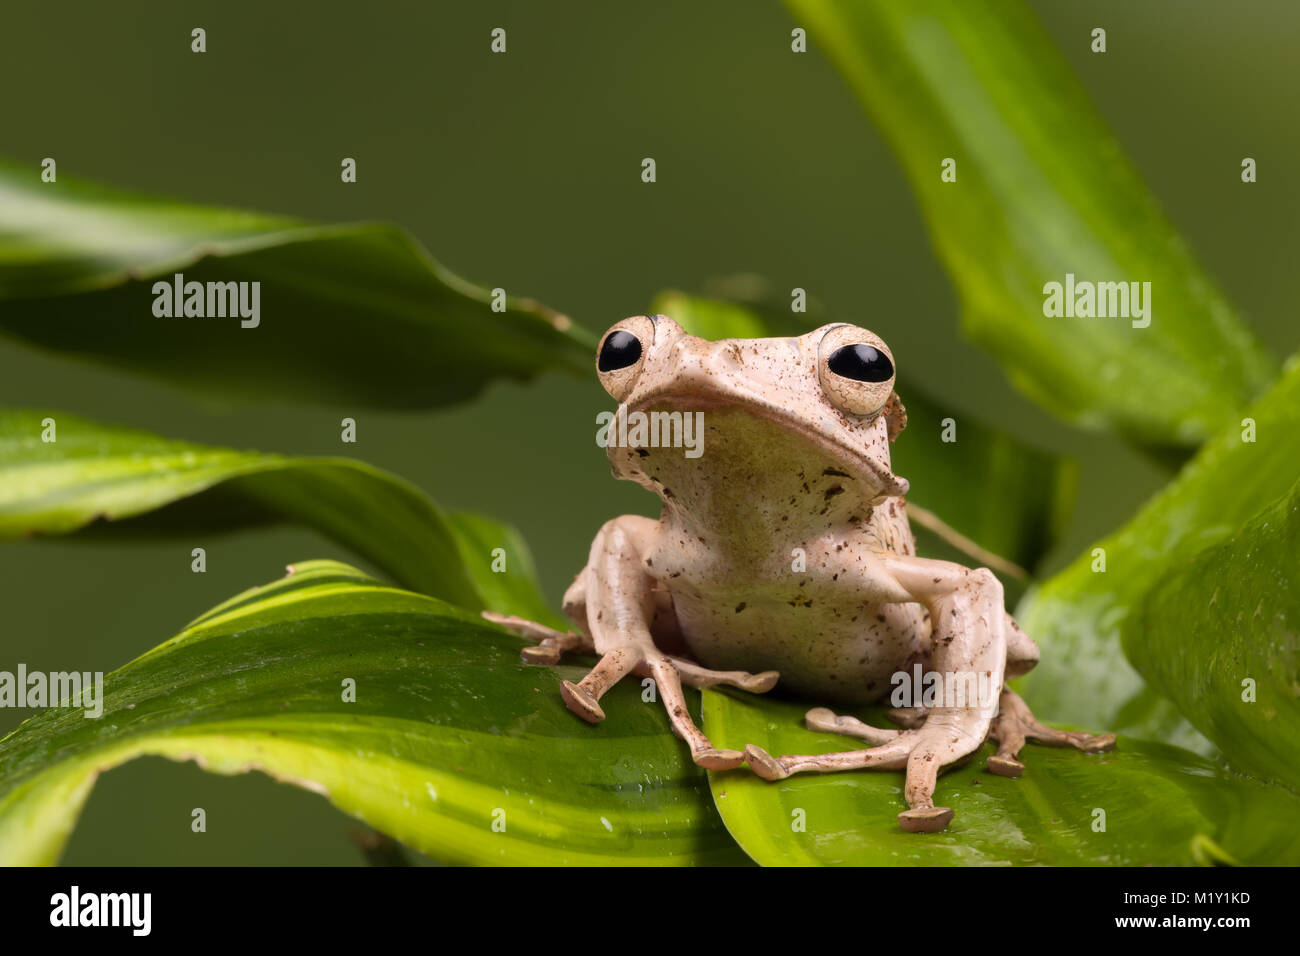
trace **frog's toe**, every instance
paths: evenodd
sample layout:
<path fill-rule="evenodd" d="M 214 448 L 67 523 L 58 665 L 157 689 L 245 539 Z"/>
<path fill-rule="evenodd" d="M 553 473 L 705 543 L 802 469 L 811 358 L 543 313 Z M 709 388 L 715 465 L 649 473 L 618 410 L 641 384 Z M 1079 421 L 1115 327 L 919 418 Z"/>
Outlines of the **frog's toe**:
<path fill-rule="evenodd" d="M 1114 751 L 1118 736 L 1114 733 L 1100 735 L 1088 735 L 1088 739 L 1082 742 L 1078 749 L 1088 753 L 1102 753 Z"/>
<path fill-rule="evenodd" d="M 790 776 L 791 771 L 785 768 L 779 760 L 762 748 L 752 744 L 747 746 L 744 752 L 744 756 L 752 771 L 761 778 L 770 781 L 777 781 Z"/>
<path fill-rule="evenodd" d="M 954 817 L 954 812 L 951 808 L 943 807 L 924 807 L 909 809 L 898 814 L 898 821 L 903 830 L 913 833 L 929 833 L 943 831 Z"/>
<path fill-rule="evenodd" d="M 740 767 L 745 761 L 746 755 L 740 751 L 714 748 L 708 748 L 693 752 L 692 759 L 698 765 L 710 770 L 728 770 Z"/>
<path fill-rule="evenodd" d="M 568 708 L 583 719 L 590 723 L 599 723 L 605 719 L 605 715 L 596 698 L 589 692 L 571 681 L 565 680 L 561 684 L 561 694 Z"/>
<path fill-rule="evenodd" d="M 877 745 L 892 741 L 901 735 L 902 731 L 891 729 L 882 729 L 871 726 L 851 716 L 836 714 L 828 708 L 820 707 L 809 710 L 805 716 L 805 724 L 811 730 L 838 734 L 862 740 Z"/>
<path fill-rule="evenodd" d="M 706 668 L 695 662 L 679 657 L 668 657 L 683 682 L 690 686 L 702 689 L 720 685 L 732 686 L 750 693 L 761 694 L 771 690 L 776 684 L 780 676 L 778 671 L 766 671 L 756 674 L 743 671 L 720 671 Z"/>
<path fill-rule="evenodd" d="M 996 775 L 1015 778 L 1021 776 L 1024 770 L 1024 764 L 1011 755 L 1001 753 L 997 753 L 990 756 L 987 761 L 987 770 Z"/>
<path fill-rule="evenodd" d="M 507 615 L 485 610 L 480 613 L 483 618 L 499 625 L 520 636 L 538 643 L 521 649 L 521 657 L 525 663 L 550 666 L 558 663 L 564 653 L 572 651 L 594 651 L 591 641 L 584 635 L 572 632 L 562 632 L 548 626 L 512 615 Z"/>
<path fill-rule="evenodd" d="M 561 651 L 552 644 L 543 643 L 541 644 L 528 646 L 521 649 L 521 658 L 527 663 L 539 665 L 552 666 L 558 664 L 561 659 Z"/>

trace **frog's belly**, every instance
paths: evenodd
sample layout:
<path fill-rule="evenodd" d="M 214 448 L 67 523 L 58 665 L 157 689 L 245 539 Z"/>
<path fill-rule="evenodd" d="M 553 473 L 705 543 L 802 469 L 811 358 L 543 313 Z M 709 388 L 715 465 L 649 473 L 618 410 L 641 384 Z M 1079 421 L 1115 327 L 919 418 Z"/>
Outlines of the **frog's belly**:
<path fill-rule="evenodd" d="M 905 667 L 911 655 L 928 651 L 928 623 L 918 605 L 864 605 L 859 599 L 842 605 L 795 606 L 758 595 L 721 606 L 719 601 L 674 593 L 674 607 L 685 640 L 695 658 L 706 667 L 719 670 L 780 671 L 778 688 L 825 702 L 866 704 L 888 697 L 891 675 Z"/>

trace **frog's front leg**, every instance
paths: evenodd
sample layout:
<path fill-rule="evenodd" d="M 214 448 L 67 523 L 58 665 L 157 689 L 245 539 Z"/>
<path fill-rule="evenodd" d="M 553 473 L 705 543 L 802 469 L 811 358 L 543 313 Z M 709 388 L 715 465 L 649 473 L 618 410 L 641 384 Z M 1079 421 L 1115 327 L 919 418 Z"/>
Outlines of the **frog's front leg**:
<path fill-rule="evenodd" d="M 580 682 L 562 681 L 561 692 L 567 706 L 586 721 L 596 723 L 606 718 L 599 699 L 621 679 L 631 673 L 654 678 L 675 733 L 689 744 L 695 764 L 711 769 L 732 769 L 744 763 L 741 751 L 716 749 L 691 719 L 682 689 L 682 682 L 698 687 L 726 684 L 759 694 L 776 684 L 777 672 L 757 674 L 735 671 L 714 671 L 664 652 L 655 644 L 653 628 L 657 612 L 663 618 L 666 597 L 646 571 L 643 562 L 658 531 L 658 522 L 641 516 L 624 516 L 606 523 L 594 539 L 588 563 L 565 597 L 565 612 L 583 629 L 583 635 L 568 635 L 521 619 L 485 615 L 520 634 L 539 641 L 539 650 L 529 658 L 540 663 L 553 663 L 563 650 L 591 648 L 601 659 Z"/>
<path fill-rule="evenodd" d="M 767 779 L 780 779 L 797 772 L 828 772 L 865 768 L 906 770 L 904 794 L 910 809 L 899 814 L 900 826 L 915 833 L 942 830 L 953 817 L 952 809 L 934 806 L 933 794 L 940 770 L 973 752 L 986 740 L 1003 682 L 1008 640 L 1002 586 L 988 569 L 972 570 L 950 563 L 879 552 L 870 562 L 862 584 L 871 601 L 922 603 L 931 613 L 931 669 L 955 681 L 972 673 L 989 694 L 959 706 L 936 706 L 928 709 L 922 726 L 900 732 L 880 730 L 856 722 L 840 725 L 828 713 L 813 711 L 809 715 L 820 729 L 845 730 L 879 745 L 864 750 L 818 755 L 793 755 L 774 758 L 758 747 L 748 747 L 745 754 L 753 770 Z"/>

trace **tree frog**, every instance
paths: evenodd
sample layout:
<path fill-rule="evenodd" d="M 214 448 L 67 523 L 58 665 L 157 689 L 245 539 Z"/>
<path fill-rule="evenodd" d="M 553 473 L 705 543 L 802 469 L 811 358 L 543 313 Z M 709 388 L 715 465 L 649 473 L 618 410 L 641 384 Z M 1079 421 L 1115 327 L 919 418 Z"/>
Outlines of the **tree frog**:
<path fill-rule="evenodd" d="M 906 425 L 891 350 L 875 333 L 838 322 L 797 337 L 708 341 L 689 334 L 665 315 L 637 315 L 617 323 L 601 338 L 596 363 L 599 379 L 623 415 L 701 414 L 703 447 L 692 456 L 670 444 L 609 443 L 607 451 L 614 477 L 639 483 L 663 500 L 660 519 L 622 515 L 598 531 L 587 561 L 562 601 L 577 630 L 566 633 L 518 618 L 485 612 L 485 616 L 536 642 L 523 651 L 526 661 L 554 665 L 566 651 L 596 654 L 600 660 L 580 682 L 562 682 L 564 703 L 586 722 L 604 720 L 600 697 L 628 673 L 654 678 L 675 733 L 687 743 L 694 763 L 714 771 L 747 766 L 766 781 L 799 773 L 862 769 L 905 770 L 905 809 L 897 819 L 911 833 L 943 830 L 954 813 L 932 801 L 938 773 L 991 739 L 997 744 L 987 768 L 998 775 L 1020 776 L 1019 754 L 1027 740 L 1094 753 L 1113 749 L 1115 736 L 1059 731 L 1038 722 L 1020 697 L 1003 683 L 1036 665 L 1039 649 L 1006 611 L 1001 583 L 991 571 L 917 556 L 905 502 L 909 482 L 891 471 L 890 446 Z M 689 715 L 681 686 L 727 685 L 758 694 L 775 686 L 826 703 L 855 707 L 888 699 L 899 674 L 915 671 L 986 690 L 892 711 L 901 728 L 876 727 L 821 706 L 806 712 L 807 727 L 863 741 L 867 747 L 828 754 L 774 756 L 752 743 L 742 751 L 716 748 Z"/>

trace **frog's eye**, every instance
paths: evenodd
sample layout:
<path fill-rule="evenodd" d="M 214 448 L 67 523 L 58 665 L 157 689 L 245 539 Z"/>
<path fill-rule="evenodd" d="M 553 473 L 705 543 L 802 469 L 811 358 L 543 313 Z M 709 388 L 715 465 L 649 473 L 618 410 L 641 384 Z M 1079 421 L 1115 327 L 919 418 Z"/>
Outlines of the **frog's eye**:
<path fill-rule="evenodd" d="M 630 394 L 643 366 L 646 354 L 654 339 L 655 323 L 647 316 L 633 316 L 614 325 L 603 337 L 597 355 L 597 369 L 602 385 L 612 397 L 621 402 Z"/>
<path fill-rule="evenodd" d="M 872 346 L 864 344 L 842 346 L 830 355 L 827 365 L 830 371 L 839 376 L 862 382 L 876 383 L 891 380 L 894 371 L 892 363 L 886 355 Z"/>
<path fill-rule="evenodd" d="M 824 336 L 819 346 L 819 377 L 824 391 L 831 403 L 844 412 L 858 416 L 874 416 L 883 409 L 893 390 L 895 370 L 892 358 L 887 347 L 879 337 L 865 329 L 845 325 L 832 327 Z"/>
<path fill-rule="evenodd" d="M 643 350 L 640 340 L 633 334 L 625 330 L 619 329 L 610 333 L 603 342 L 598 357 L 598 372 L 608 372 L 624 369 L 639 361 Z"/>

